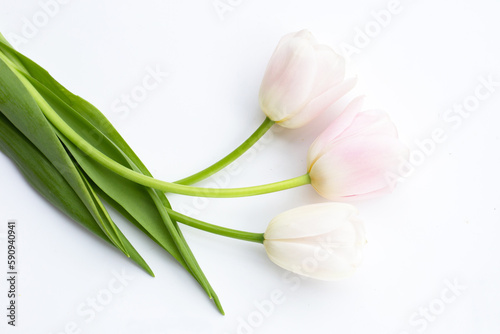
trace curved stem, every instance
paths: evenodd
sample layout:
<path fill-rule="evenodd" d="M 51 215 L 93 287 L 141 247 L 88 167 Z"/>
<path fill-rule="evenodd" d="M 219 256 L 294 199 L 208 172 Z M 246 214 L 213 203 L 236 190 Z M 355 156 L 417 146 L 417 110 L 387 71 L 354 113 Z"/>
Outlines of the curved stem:
<path fill-rule="evenodd" d="M 214 301 L 220 312 L 224 315 L 224 311 L 217 296 L 208 281 L 179 230 L 177 224 L 173 223 L 169 214 L 166 208 L 155 190 L 151 189 L 147 189 L 154 203 L 157 208 L 166 227 L 185 263 L 185 267 L 195 278 Z M 122 167 L 124 167 L 109 158 L 87 142 L 82 138 L 69 126 L 59 116 L 51 107 L 49 104 L 25 76 L 23 72 L 17 68 L 13 68 L 17 73 L 20 80 L 32 96 L 46 117 L 61 133 L 65 133 L 71 141 L 85 153 L 94 158 L 97 156 L 101 159 L 108 160 Z M 116 246 L 120 249 L 128 256 L 130 256 L 123 247 L 120 239 L 120 245 L 111 239 Z M 124 168 L 139 175 L 144 175 L 131 169 Z M 54 122 L 59 125 L 61 129 L 56 126 Z M 131 167 L 136 168 L 135 163 Z M 0 51 L 0 58 L 2 58 Z"/>
<path fill-rule="evenodd" d="M 252 196 L 269 193 L 292 188 L 308 184 L 310 184 L 310 178 L 308 174 L 287 180 L 259 186 L 239 188 L 222 189 L 214 188 L 203 188 L 184 185 L 158 180 L 133 170 L 113 160 L 90 144 L 75 131 L 52 109 L 48 103 L 25 77 L 19 76 L 21 80 L 35 100 L 46 117 L 52 124 L 58 130 L 69 140 L 83 152 L 100 164 L 121 176 L 136 183 L 162 191 L 186 195 L 204 197 L 215 197 L 220 198 Z"/>
<path fill-rule="evenodd" d="M 186 225 L 206 231 L 212 233 L 231 238 L 253 242 L 259 243 L 263 243 L 264 239 L 263 233 L 257 233 L 242 231 L 237 230 L 223 227 L 216 225 L 210 224 L 188 216 L 182 214 L 171 209 L 167 208 L 168 213 L 173 219 L 178 221 Z"/>
<path fill-rule="evenodd" d="M 219 171 L 227 166 L 238 158 L 255 144 L 272 126 L 275 122 L 266 117 L 264 121 L 254 133 L 238 147 L 226 156 L 217 162 L 201 171 L 192 175 L 177 181 L 175 183 L 186 185 L 193 184 L 205 179 Z"/>

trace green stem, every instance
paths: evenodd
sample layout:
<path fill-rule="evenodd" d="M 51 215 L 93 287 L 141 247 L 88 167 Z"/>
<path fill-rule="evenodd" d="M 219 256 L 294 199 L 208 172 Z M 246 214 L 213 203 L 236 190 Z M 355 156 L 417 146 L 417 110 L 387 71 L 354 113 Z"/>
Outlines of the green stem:
<path fill-rule="evenodd" d="M 162 191 L 192 196 L 226 198 L 251 196 L 275 192 L 300 186 L 310 184 L 310 176 L 307 174 L 287 180 L 264 185 L 250 187 L 222 189 L 214 188 L 205 188 L 195 187 L 169 182 L 158 180 L 128 168 L 111 159 L 106 155 L 90 144 L 68 125 L 50 106 L 24 75 L 26 74 L 18 70 L 20 79 L 33 97 L 46 117 L 52 124 L 56 128 L 69 140 L 83 152 L 100 164 L 121 176 L 136 183 Z"/>
<path fill-rule="evenodd" d="M 168 231 L 180 253 L 185 263 L 186 268 L 196 279 L 214 301 L 221 313 L 225 314 L 217 296 L 213 290 L 183 237 L 177 224 L 172 221 L 164 204 L 156 191 L 152 189 L 147 189 L 163 220 Z M 96 149 L 82 138 L 70 127 L 64 122 L 27 78 L 24 71 L 11 62 L 0 51 L 0 59 L 9 61 L 11 68 L 32 96 L 44 114 L 50 122 L 54 121 L 58 124 L 62 126 L 73 139 L 72 142 L 90 156 L 92 156 L 92 151 L 102 158 L 106 158 L 116 164 L 118 164 Z M 119 243 L 115 242 L 113 238 L 110 237 L 114 244 L 124 252 L 128 256 L 130 256 L 124 247 L 122 241 L 118 235 Z M 104 225 L 105 232 L 109 237 L 109 232 Z M 133 171 L 137 174 L 143 175 L 141 172 Z M 73 141 L 79 138 L 79 143 Z M 116 232 L 114 224 L 112 229 Z M 134 163 L 133 167 L 138 169 Z M 48 115 L 53 117 L 52 119 Z"/>
<path fill-rule="evenodd" d="M 237 230 L 223 227 L 216 225 L 210 224 L 196 219 L 182 214 L 171 209 L 167 208 L 170 217 L 186 225 L 199 229 L 212 233 L 223 236 L 241 240 L 259 243 L 263 243 L 264 239 L 263 233 L 257 233 L 242 231 Z"/>
<path fill-rule="evenodd" d="M 238 147 L 226 156 L 217 162 L 203 170 L 197 173 L 190 176 L 177 181 L 174 183 L 180 184 L 187 185 L 195 183 L 205 179 L 226 167 L 227 166 L 238 158 L 255 144 L 272 126 L 275 122 L 266 117 L 264 121 L 254 133 Z"/>

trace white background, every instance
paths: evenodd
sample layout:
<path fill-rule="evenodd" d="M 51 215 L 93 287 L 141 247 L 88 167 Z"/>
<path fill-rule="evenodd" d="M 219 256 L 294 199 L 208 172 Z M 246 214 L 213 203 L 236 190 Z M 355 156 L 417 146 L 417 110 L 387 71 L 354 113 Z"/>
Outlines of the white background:
<path fill-rule="evenodd" d="M 218 13 L 211 0 L 198 2 L 180 1 L 61 1 L 57 8 L 47 0 L 1 1 L 0 30 L 10 41 L 14 35 L 24 38 L 16 47 L 49 71 L 62 85 L 96 105 L 113 123 L 158 179 L 176 180 L 209 165 L 241 143 L 264 119 L 257 102 L 258 87 L 268 60 L 282 34 L 306 28 L 336 50 L 351 48 L 347 72 L 360 78 L 357 87 L 319 119 L 302 129 L 276 131 L 254 150 L 240 159 L 238 171 L 210 179 L 232 187 L 266 183 L 304 174 L 306 150 L 315 137 L 354 96 L 367 95 L 366 107 L 388 110 L 399 129 L 401 138 L 412 150 L 414 168 L 388 197 L 356 203 L 369 232 L 365 260 L 354 278 L 338 282 L 298 280 L 270 262 L 261 246 L 214 236 L 183 226 L 188 241 L 225 308 L 227 316 L 221 316 L 194 280 L 162 250 L 113 213 L 118 224 L 154 270 L 157 278 L 152 278 L 118 252 L 61 214 L 30 188 L 9 160 L 0 154 L 0 233 L 5 234 L 8 218 L 18 221 L 19 272 L 18 327 L 12 328 L 5 323 L 6 283 L 0 272 L 0 333 L 137 333 L 148 334 L 235 333 L 500 333 L 500 244 L 499 132 L 500 88 L 499 3 L 493 0 L 461 1 L 402 0 L 393 8 L 390 1 L 267 1 L 221 0 L 229 9 Z M 254 198 L 200 200 L 172 195 L 172 205 L 208 222 L 261 233 L 274 215 L 299 205 L 324 201 L 309 186 Z M 122 94 L 132 94 L 151 69 L 168 73 L 137 107 L 125 111 L 116 109 Z M 127 282 L 92 319 L 88 312 L 90 299 L 105 296 L 117 272 L 127 275 Z M 448 110 L 465 102 L 473 109 L 465 119 Z M 445 141 L 431 146 L 428 142 L 437 128 L 444 132 Z M 0 269 L 5 272 L 6 243 L 0 238 Z M 374 18 L 389 7 L 394 11 L 382 26 Z M 281 292 L 282 302 L 269 307 L 270 295 Z M 477 88 L 490 77 L 497 86 Z M 476 89 L 489 96 L 480 100 L 474 97 Z M 416 143 L 427 142 L 426 153 Z M 367 39 L 360 34 L 370 28 Z M 257 305 L 268 305 L 265 313 Z M 454 292 L 448 285 L 459 285 Z"/>

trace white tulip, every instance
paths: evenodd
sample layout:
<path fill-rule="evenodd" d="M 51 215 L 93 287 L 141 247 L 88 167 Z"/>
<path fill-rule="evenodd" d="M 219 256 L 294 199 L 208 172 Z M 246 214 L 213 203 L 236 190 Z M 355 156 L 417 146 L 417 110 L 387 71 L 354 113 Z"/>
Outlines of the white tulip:
<path fill-rule="evenodd" d="M 322 280 L 334 280 L 341 279 L 351 276 L 362 261 L 362 255 L 363 247 L 366 243 L 364 227 L 362 221 L 358 219 L 356 208 L 350 204 L 336 203 L 330 202 L 303 206 L 281 213 L 270 222 L 264 235 L 264 245 L 269 258 L 275 263 L 283 268 L 302 275 Z"/>

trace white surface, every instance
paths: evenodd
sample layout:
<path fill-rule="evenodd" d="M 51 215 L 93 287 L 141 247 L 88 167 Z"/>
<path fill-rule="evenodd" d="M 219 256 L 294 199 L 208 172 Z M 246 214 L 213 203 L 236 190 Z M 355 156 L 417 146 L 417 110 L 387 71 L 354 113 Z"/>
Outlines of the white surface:
<path fill-rule="evenodd" d="M 388 24 L 361 46 L 357 29 L 376 28 L 372 12 L 391 7 L 391 1 L 220 1 L 234 5 L 221 19 L 210 0 L 197 3 L 176 1 L 70 1 L 52 10 L 54 14 L 18 49 L 41 65 L 70 90 L 94 103 L 114 124 L 158 179 L 175 180 L 196 171 L 223 156 L 247 137 L 263 120 L 256 98 L 265 66 L 281 35 L 307 27 L 322 41 L 338 49 L 347 43 L 359 48 L 349 61 L 349 74 L 358 76 L 360 82 L 350 95 L 340 101 L 324 116 L 303 129 L 279 132 L 241 160 L 241 168 L 231 175 L 219 173 L 219 180 L 232 187 L 276 181 L 304 173 L 306 150 L 315 137 L 354 95 L 367 94 L 367 106 L 388 110 L 398 127 L 402 138 L 419 157 L 417 142 L 431 137 L 436 128 L 444 129 L 446 140 L 435 147 L 389 197 L 357 203 L 370 237 L 363 266 L 352 279 L 331 283 L 285 277 L 283 271 L 268 260 L 262 247 L 213 236 L 188 228 L 182 228 L 191 247 L 228 313 L 221 317 L 194 280 L 167 255 L 120 218 L 116 220 L 157 274 L 154 280 L 119 253 L 59 213 L 30 188 L 8 159 L 0 154 L 0 233 L 4 233 L 7 219 L 18 220 L 20 270 L 18 328 L 7 326 L 3 310 L 0 315 L 0 333 L 133 333 L 154 334 L 229 333 L 500 333 L 500 244 L 499 131 L 500 85 L 466 118 L 444 121 L 449 107 L 471 100 L 482 77 L 500 81 L 499 5 L 498 1 L 402 1 Z M 307 187 L 275 194 L 243 199 L 197 199 L 172 195 L 172 203 L 199 218 L 225 226 L 263 232 L 270 218 L 286 209 L 323 200 Z M 22 35 L 24 25 L 43 10 L 38 0 L 12 1 L 1 0 L 0 31 L 8 36 Z M 126 112 L 115 109 L 122 94 L 130 94 L 148 74 L 148 68 L 170 73 L 136 107 Z M 88 303 L 93 298 L 104 298 L 116 271 L 132 277 L 91 320 Z M 256 305 L 282 292 L 281 302 L 263 313 Z M 5 310 L 7 283 L 0 279 L 0 309 Z M 0 277 L 4 277 L 5 240 L 0 239 Z M 454 293 L 448 286 L 455 283 L 462 287 Z"/>

